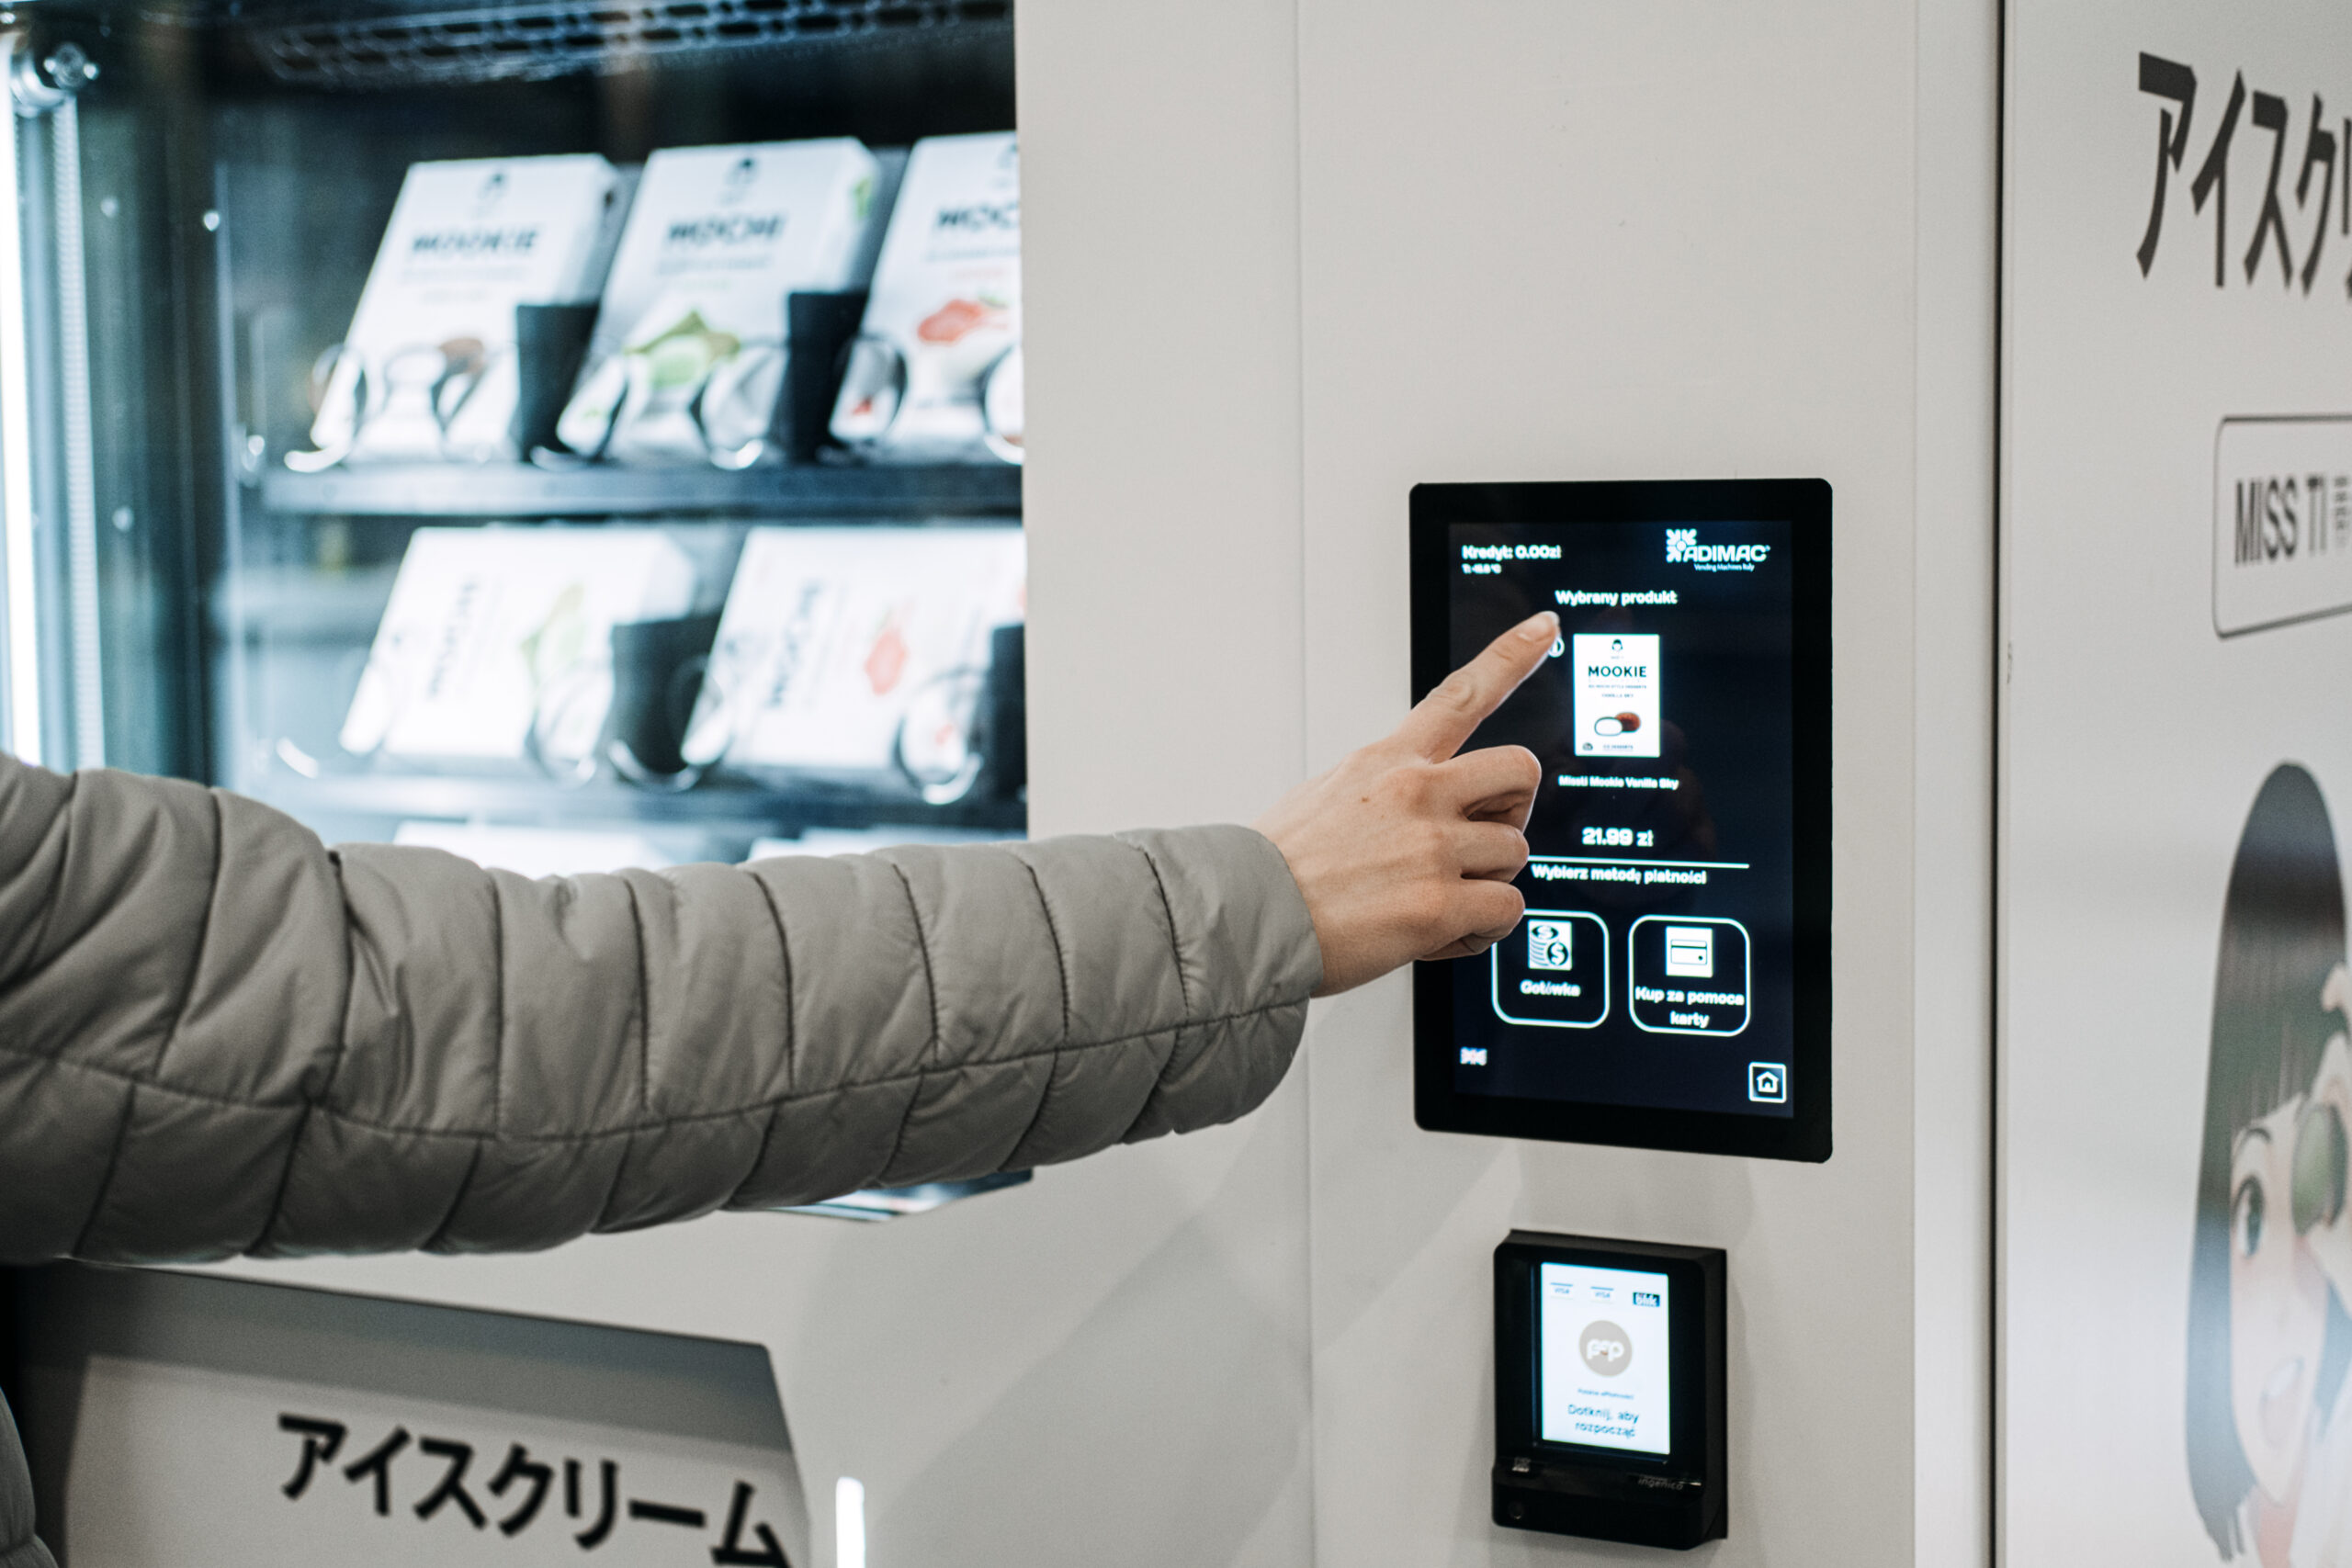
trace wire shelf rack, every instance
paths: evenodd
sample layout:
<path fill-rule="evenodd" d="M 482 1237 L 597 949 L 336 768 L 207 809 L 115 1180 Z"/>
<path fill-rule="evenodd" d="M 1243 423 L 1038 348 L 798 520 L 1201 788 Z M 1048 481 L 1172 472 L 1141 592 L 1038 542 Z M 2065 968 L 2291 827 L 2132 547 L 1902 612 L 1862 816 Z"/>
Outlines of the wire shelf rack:
<path fill-rule="evenodd" d="M 343 89 L 546 79 L 572 73 L 622 70 L 658 57 L 822 43 L 884 42 L 890 36 L 922 31 L 1001 29 L 1011 27 L 1011 0 L 568 0 L 250 25 L 246 37 L 268 73 L 282 82 Z"/>

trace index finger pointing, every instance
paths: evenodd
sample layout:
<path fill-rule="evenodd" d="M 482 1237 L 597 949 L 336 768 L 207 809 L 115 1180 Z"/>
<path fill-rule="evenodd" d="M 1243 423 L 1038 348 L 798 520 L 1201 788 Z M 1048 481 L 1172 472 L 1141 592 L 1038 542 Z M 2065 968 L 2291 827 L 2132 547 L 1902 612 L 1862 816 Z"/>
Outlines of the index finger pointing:
<path fill-rule="evenodd" d="M 1393 739 L 1429 761 L 1442 761 L 1451 758 L 1478 728 L 1546 657 L 1558 635 L 1559 622 L 1556 614 L 1545 610 L 1498 637 L 1475 658 L 1453 671 L 1410 711 Z"/>

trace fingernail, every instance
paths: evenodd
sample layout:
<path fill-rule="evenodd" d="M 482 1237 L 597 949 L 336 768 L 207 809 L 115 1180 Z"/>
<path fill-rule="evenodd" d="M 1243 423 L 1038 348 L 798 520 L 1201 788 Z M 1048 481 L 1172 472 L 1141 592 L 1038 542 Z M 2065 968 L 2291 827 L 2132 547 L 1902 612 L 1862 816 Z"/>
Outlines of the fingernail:
<path fill-rule="evenodd" d="M 1520 635 L 1532 640 L 1551 640 L 1556 636 L 1560 621 L 1555 612 L 1544 611 L 1527 619 L 1517 629 Z"/>

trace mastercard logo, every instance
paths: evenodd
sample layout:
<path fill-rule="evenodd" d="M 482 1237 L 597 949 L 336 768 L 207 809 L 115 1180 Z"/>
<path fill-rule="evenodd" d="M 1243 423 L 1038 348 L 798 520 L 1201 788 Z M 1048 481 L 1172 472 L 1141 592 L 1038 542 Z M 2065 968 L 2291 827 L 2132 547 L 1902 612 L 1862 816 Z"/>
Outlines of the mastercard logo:
<path fill-rule="evenodd" d="M 1604 737 L 1614 737 L 1636 732 L 1641 728 L 1641 716 L 1632 712 L 1623 712 L 1613 715 L 1604 715 L 1596 720 L 1593 727 L 1595 734 Z"/>

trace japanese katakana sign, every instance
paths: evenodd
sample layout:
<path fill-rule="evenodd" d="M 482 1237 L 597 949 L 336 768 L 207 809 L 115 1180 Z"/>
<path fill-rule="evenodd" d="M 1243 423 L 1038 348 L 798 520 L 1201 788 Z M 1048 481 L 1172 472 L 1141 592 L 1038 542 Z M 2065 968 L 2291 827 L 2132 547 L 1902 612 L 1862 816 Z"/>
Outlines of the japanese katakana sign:
<path fill-rule="evenodd" d="M 479 1452 L 475 1444 L 454 1437 L 426 1435 L 398 1424 L 362 1450 L 347 1422 L 322 1416 L 285 1411 L 278 1416 L 277 1428 L 300 1443 L 292 1472 L 279 1489 L 288 1500 L 299 1503 L 328 1475 L 364 1490 L 378 1518 L 391 1518 L 403 1512 L 424 1525 L 445 1517 L 461 1527 L 516 1538 L 548 1517 L 548 1529 L 566 1531 L 582 1552 L 604 1549 L 621 1529 L 684 1532 L 671 1540 L 707 1536 L 708 1561 L 724 1568 L 792 1568 L 772 1526 L 754 1516 L 755 1483 L 736 1478 L 722 1509 L 711 1510 L 685 1502 L 624 1494 L 621 1461 L 609 1457 L 560 1456 L 560 1487 L 556 1456 L 541 1460 L 522 1441 L 510 1441 L 478 1498 L 468 1483 Z M 547 1511 L 560 1490 L 560 1516 Z"/>
<path fill-rule="evenodd" d="M 2151 205 L 2135 256 L 2143 276 L 2155 267 L 2170 223 L 2176 235 L 2185 220 L 2211 227 L 2214 287 L 2260 286 L 2275 276 L 2276 287 L 2310 296 L 2320 278 L 2331 238 L 2352 236 L 2352 116 L 2331 113 L 2323 95 L 2314 91 L 2299 118 L 2295 98 L 2249 84 L 2243 71 L 2203 76 L 2189 64 L 2143 51 L 2137 67 L 2140 92 L 2155 101 L 2157 118 Z M 2251 230 L 2233 230 L 2230 213 L 2233 154 L 2246 154 L 2263 174 L 2258 202 L 2250 191 L 2242 193 L 2238 211 L 2252 214 Z M 2352 267 L 2331 279 L 2352 299 Z"/>
<path fill-rule="evenodd" d="M 134 1568 L 179 1568 L 193 1562 L 233 1562 L 246 1568 L 403 1568 L 424 1562 L 440 1568 L 808 1568 L 808 1523 L 797 1461 L 789 1447 L 752 1437 L 762 1424 L 698 1382 L 622 1364 L 557 1360 L 519 1379 L 514 1360 L 482 1356 L 471 1402 L 447 1397 L 458 1382 L 428 1376 L 418 1392 L 283 1378 L 96 1355 L 73 1387 L 51 1390 L 78 1408 L 64 1495 L 53 1527 L 75 1560 Z M 372 1379 L 406 1375 L 363 1368 Z"/>

